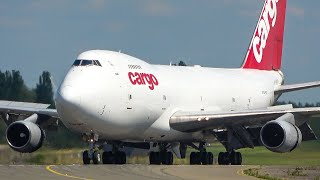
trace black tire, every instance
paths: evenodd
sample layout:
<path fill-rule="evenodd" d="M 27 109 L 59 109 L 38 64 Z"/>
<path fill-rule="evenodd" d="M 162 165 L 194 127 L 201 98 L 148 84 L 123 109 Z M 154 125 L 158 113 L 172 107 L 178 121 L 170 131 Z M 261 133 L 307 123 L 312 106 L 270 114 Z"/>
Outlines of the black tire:
<path fill-rule="evenodd" d="M 126 156 L 125 152 L 120 152 L 121 162 L 121 164 L 126 164 Z"/>
<path fill-rule="evenodd" d="M 169 162 L 168 166 L 169 165 L 173 165 L 173 153 L 171 152 L 167 152 L 167 155 L 169 159 L 168 163 Z"/>
<path fill-rule="evenodd" d="M 242 163 L 242 157 L 240 152 L 234 152 L 231 154 L 230 161 L 231 165 L 241 165 Z"/>
<path fill-rule="evenodd" d="M 90 160 L 89 155 L 87 150 L 83 152 L 83 164 L 85 165 L 90 164 Z"/>
<path fill-rule="evenodd" d="M 159 165 L 161 164 L 161 161 L 160 152 L 154 152 L 154 164 Z"/>
<path fill-rule="evenodd" d="M 161 160 L 160 153 L 158 152 L 150 152 L 149 157 L 149 161 L 151 165 L 160 165 L 161 164 Z"/>
<path fill-rule="evenodd" d="M 220 152 L 218 156 L 218 163 L 219 165 L 223 165 L 224 164 L 223 161 L 223 152 Z"/>
<path fill-rule="evenodd" d="M 229 153 L 227 152 L 220 152 L 218 156 L 218 164 L 221 165 L 229 165 Z"/>
<path fill-rule="evenodd" d="M 201 165 L 201 153 L 200 152 L 196 152 L 195 155 L 195 164 L 200 165 Z"/>
<path fill-rule="evenodd" d="M 154 153 L 156 153 L 152 151 L 151 153 L 150 151 L 149 157 L 149 161 L 150 165 L 151 165 L 155 164 L 155 160 L 153 159 L 155 159 L 154 155 L 155 157 Z"/>
<path fill-rule="evenodd" d="M 93 155 L 92 159 L 93 157 L 92 161 L 93 159 L 93 164 L 99 164 L 101 161 L 101 157 L 99 152 L 98 151 L 94 151 Z"/>
<path fill-rule="evenodd" d="M 116 152 L 114 155 L 114 159 L 115 159 L 114 163 L 117 164 L 122 164 L 122 156 L 121 152 Z"/>
<path fill-rule="evenodd" d="M 209 164 L 208 159 L 208 155 L 209 157 L 208 152 L 204 152 L 200 153 L 201 155 L 201 161 L 202 165 L 206 165 Z"/>
<path fill-rule="evenodd" d="M 208 163 L 209 165 L 213 165 L 214 161 L 214 157 L 212 152 L 208 152 Z"/>
<path fill-rule="evenodd" d="M 194 165 L 195 163 L 195 152 L 191 152 L 190 157 L 190 165 Z"/>
<path fill-rule="evenodd" d="M 236 152 L 238 153 L 238 157 L 239 161 L 238 160 L 238 165 L 242 165 L 242 154 L 240 152 Z"/>
<path fill-rule="evenodd" d="M 173 156 L 172 152 L 164 152 L 162 153 L 163 157 L 162 155 L 163 160 L 162 158 L 162 164 L 168 165 L 172 165 L 173 163 Z"/>
<path fill-rule="evenodd" d="M 114 164 L 114 154 L 113 156 L 112 152 L 108 151 L 109 152 L 103 152 L 102 156 L 102 160 L 103 164 Z"/>

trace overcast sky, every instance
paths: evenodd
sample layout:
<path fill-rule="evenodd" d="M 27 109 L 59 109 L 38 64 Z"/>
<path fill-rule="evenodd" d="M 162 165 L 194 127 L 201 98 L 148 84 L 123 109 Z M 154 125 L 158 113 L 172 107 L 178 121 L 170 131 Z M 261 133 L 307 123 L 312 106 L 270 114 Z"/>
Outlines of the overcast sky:
<path fill-rule="evenodd" d="M 39 76 L 44 69 L 51 72 L 55 80 L 59 84 L 70 66 L 79 53 L 86 50 L 97 49 L 119 50 L 154 64 L 167 64 L 171 61 L 175 62 L 182 60 L 189 64 L 198 64 L 202 66 L 235 68 L 241 65 L 263 4 L 263 0 L 126 0 L 31 0 L 27 1 L 13 0 L 0 0 L 0 70 L 19 70 L 22 74 L 29 87 L 35 87 Z M 296 83 L 320 80 L 320 58 L 318 45 L 320 29 L 320 1 L 288 0 L 282 71 L 285 73 L 286 83 Z M 320 102 L 320 88 L 297 93 L 291 93 L 281 98 L 287 100 Z"/>

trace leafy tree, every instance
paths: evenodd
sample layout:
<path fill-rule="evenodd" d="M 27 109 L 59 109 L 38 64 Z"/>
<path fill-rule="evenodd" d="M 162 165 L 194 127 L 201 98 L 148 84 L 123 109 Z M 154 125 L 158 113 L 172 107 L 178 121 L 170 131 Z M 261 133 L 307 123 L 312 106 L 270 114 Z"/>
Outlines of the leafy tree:
<path fill-rule="evenodd" d="M 48 71 L 44 71 L 40 77 L 39 78 L 39 82 L 36 86 L 35 92 L 36 94 L 36 102 L 39 103 L 44 103 L 51 104 L 52 107 L 54 107 L 53 98 L 53 90 L 51 81 L 50 77 L 51 77 L 50 73 Z"/>
<path fill-rule="evenodd" d="M 183 61 L 179 61 L 178 66 L 187 66 L 185 62 Z"/>
<path fill-rule="evenodd" d="M 5 71 L 3 74 L 0 70 L 0 98 L 1 100 L 20 101 L 33 101 L 33 95 L 32 91 L 28 89 L 26 85 L 25 86 L 24 81 L 19 71 L 14 70 L 10 71 Z"/>

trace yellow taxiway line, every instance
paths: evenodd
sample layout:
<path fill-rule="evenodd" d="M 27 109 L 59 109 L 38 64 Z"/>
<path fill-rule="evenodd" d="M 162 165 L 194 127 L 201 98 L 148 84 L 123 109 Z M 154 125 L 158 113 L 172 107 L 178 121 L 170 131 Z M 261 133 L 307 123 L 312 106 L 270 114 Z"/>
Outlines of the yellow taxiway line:
<path fill-rule="evenodd" d="M 80 177 L 69 175 L 67 174 L 63 174 L 54 170 L 53 170 L 50 168 L 56 165 L 48 165 L 47 167 L 46 165 L 46 170 L 52 173 L 57 175 L 66 177 L 75 179 L 88 180 L 94 180 L 92 179 L 91 179 Z"/>

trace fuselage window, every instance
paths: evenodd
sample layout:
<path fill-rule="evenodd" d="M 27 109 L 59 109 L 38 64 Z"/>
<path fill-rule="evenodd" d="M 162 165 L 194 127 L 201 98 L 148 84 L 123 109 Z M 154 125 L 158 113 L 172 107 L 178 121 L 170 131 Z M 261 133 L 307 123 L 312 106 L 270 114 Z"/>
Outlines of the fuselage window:
<path fill-rule="evenodd" d="M 81 60 L 75 60 L 75 63 L 74 61 L 73 66 L 79 66 L 81 62 Z"/>

